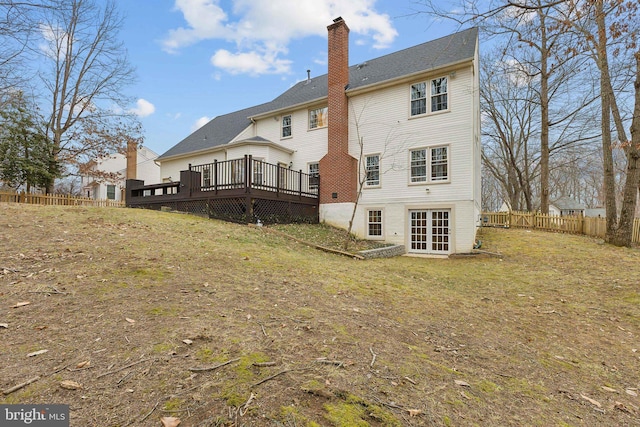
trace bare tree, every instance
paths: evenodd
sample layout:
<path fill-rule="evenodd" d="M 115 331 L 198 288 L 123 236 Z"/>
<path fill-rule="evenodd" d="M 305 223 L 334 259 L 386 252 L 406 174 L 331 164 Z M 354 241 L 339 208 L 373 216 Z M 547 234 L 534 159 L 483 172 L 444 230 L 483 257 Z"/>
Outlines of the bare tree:
<path fill-rule="evenodd" d="M 122 17 L 118 14 L 114 1 L 108 0 L 104 5 L 93 0 L 71 0 L 65 8 L 47 11 L 44 22 L 39 26 L 47 46 L 42 53 L 50 65 L 49 71 L 41 73 L 41 78 L 47 92 L 46 96 L 50 111 L 47 122 L 47 132 L 53 142 L 53 155 L 59 163 L 76 164 L 116 151 L 124 151 L 128 137 L 138 138 L 135 117 L 124 112 L 128 100 L 123 95 L 122 89 L 133 81 L 134 71 L 128 62 L 125 48 L 118 38 Z M 49 191 L 53 190 L 53 181 L 49 186 Z"/>
<path fill-rule="evenodd" d="M 564 14 L 561 22 L 563 28 L 575 31 L 597 68 L 601 99 L 601 117 L 605 202 L 607 221 L 606 240 L 611 243 L 628 247 L 631 243 L 633 222 L 637 201 L 638 188 L 640 181 L 640 52 L 637 42 L 639 34 L 640 11 L 637 1 L 617 0 L 580 0 L 568 2 L 567 7 L 561 9 Z M 635 65 L 634 82 L 634 107 L 629 120 L 632 139 L 628 139 L 625 127 L 625 120 L 621 106 L 622 89 L 616 90 L 614 84 L 616 77 L 610 62 L 622 59 L 627 63 Z M 616 181 L 613 158 L 614 140 L 611 127 L 613 122 L 619 146 L 624 150 L 627 162 L 626 173 L 620 217 L 617 216 L 616 201 Z"/>
<path fill-rule="evenodd" d="M 29 40 L 33 33 L 33 29 L 37 27 L 37 16 L 36 11 L 50 7 L 54 3 L 47 0 L 22 1 L 0 0 L 0 94 L 4 95 L 8 91 L 25 81 L 23 72 L 25 59 L 29 50 Z M 8 98 L 3 95 L 0 99 L 0 106 Z"/>
<path fill-rule="evenodd" d="M 539 173 L 538 150 L 530 146 L 537 138 L 535 98 L 534 90 L 529 83 L 531 79 L 527 74 L 519 71 L 517 64 L 510 63 L 499 57 L 484 56 L 481 68 L 480 96 L 483 119 L 482 135 L 484 142 L 482 157 L 484 170 L 489 173 L 500 185 L 506 201 L 512 210 L 525 210 L 532 211 L 534 207 L 534 186 L 536 177 Z"/>
<path fill-rule="evenodd" d="M 539 145 L 536 164 L 539 207 L 542 212 L 548 212 L 550 194 L 549 179 L 552 153 L 576 143 L 584 143 L 594 137 L 583 132 L 577 124 L 577 119 L 585 107 L 596 99 L 593 93 L 581 91 L 570 91 L 571 82 L 581 68 L 580 59 L 569 47 L 574 46 L 570 35 L 552 17 L 557 14 L 556 7 L 565 2 L 558 0 L 543 0 L 497 1 L 481 2 L 477 0 L 463 0 L 451 7 L 456 13 L 443 9 L 440 2 L 424 0 L 428 12 L 442 18 L 452 19 L 462 25 L 475 25 L 481 27 L 486 35 L 500 38 L 502 55 L 506 61 L 511 61 L 519 65 L 518 72 L 528 76 L 530 85 L 536 96 L 529 99 L 537 109 L 537 117 L 528 138 L 536 138 L 529 142 L 529 146 Z M 524 195 L 530 196 L 534 190 L 528 192 L 522 185 L 526 182 L 532 185 L 532 181 L 521 175 L 519 184 Z M 524 199 L 528 209 L 532 209 L 533 201 Z"/>

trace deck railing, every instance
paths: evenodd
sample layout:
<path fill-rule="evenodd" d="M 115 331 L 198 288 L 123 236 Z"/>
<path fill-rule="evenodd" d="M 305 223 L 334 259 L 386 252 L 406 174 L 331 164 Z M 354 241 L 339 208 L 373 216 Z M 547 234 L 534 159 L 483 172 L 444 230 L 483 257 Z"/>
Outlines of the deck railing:
<path fill-rule="evenodd" d="M 301 222 L 317 223 L 319 219 L 319 189 L 318 176 L 311 175 L 282 166 L 268 163 L 246 156 L 242 158 L 197 165 L 189 165 L 188 169 L 180 171 L 180 182 L 145 185 L 144 181 L 129 179 L 126 185 L 126 193 L 127 206 L 154 209 L 166 209 L 207 215 L 212 218 L 223 219 L 238 222 L 254 223 Z"/>
<path fill-rule="evenodd" d="M 281 165 L 277 165 L 254 159 L 250 156 L 245 156 L 244 158 L 222 161 L 199 165 L 190 165 L 188 170 L 199 173 L 200 179 L 200 190 L 205 191 L 213 191 L 233 189 L 256 189 L 302 196 L 314 198 L 318 198 L 318 177 L 305 173 L 301 170 L 297 171 Z"/>

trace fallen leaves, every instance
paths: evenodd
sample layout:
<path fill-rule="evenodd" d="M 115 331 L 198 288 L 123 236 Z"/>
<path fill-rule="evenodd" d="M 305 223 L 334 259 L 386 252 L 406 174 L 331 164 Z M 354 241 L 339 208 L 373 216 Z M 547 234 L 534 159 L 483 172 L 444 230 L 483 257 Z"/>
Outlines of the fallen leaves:
<path fill-rule="evenodd" d="M 419 409 L 408 409 L 407 411 L 411 417 L 418 416 L 423 414 L 423 411 Z"/>
<path fill-rule="evenodd" d="M 133 324 L 137 322 L 133 319 L 129 318 L 125 318 L 125 319 L 128 323 Z"/>
<path fill-rule="evenodd" d="M 9 327 L 7 323 L 0 323 L 0 328 L 7 329 L 9 328 L 7 327 Z"/>
<path fill-rule="evenodd" d="M 40 350 L 27 354 L 27 357 L 32 357 L 46 353 L 50 350 L 47 349 L 44 349 Z"/>
<path fill-rule="evenodd" d="M 456 385 L 467 387 L 470 387 L 470 384 L 464 381 L 460 380 L 456 380 L 454 381 Z"/>
<path fill-rule="evenodd" d="M 600 408 L 602 407 L 601 403 L 589 397 L 582 394 L 579 395 L 585 400 L 592 404 L 598 408 Z"/>
<path fill-rule="evenodd" d="M 623 412 L 633 415 L 634 413 L 634 411 L 633 411 L 623 403 L 618 401 L 616 401 L 614 405 L 614 408 Z"/>
<path fill-rule="evenodd" d="M 90 367 L 90 363 L 91 364 L 89 360 L 88 360 L 80 362 L 76 365 L 76 369 L 79 369 L 86 368 Z"/>
<path fill-rule="evenodd" d="M 13 308 L 17 308 L 25 306 L 31 304 L 30 301 L 21 301 L 23 302 L 19 302 L 12 306 L 10 307 Z"/>
<path fill-rule="evenodd" d="M 159 420 L 161 420 L 163 427 L 174 427 L 178 426 L 181 422 L 182 421 L 178 418 L 174 417 L 163 417 Z"/>
<path fill-rule="evenodd" d="M 60 387 L 64 389 L 71 390 L 76 390 L 81 389 L 83 388 L 82 384 L 79 383 L 71 380 L 64 380 L 60 382 Z"/>

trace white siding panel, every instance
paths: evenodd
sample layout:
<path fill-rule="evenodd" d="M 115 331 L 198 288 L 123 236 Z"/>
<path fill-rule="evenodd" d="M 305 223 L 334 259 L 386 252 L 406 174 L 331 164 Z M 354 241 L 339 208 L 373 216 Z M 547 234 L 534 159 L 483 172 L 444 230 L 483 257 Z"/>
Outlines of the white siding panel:
<path fill-rule="evenodd" d="M 292 115 L 292 137 L 286 138 L 280 138 L 281 124 L 281 115 L 276 116 L 277 120 L 272 117 L 268 117 L 257 121 L 256 126 L 258 135 L 270 141 L 290 149 L 294 151 L 290 158 L 284 160 L 285 163 L 293 162 L 292 169 L 297 170 L 302 170 L 306 172 L 308 163 L 313 162 L 317 162 L 327 153 L 327 129 L 323 128 L 311 130 L 308 130 L 308 109 L 302 109 L 285 113 Z"/>
<path fill-rule="evenodd" d="M 161 180 L 167 179 L 170 177 L 172 181 L 180 181 L 180 172 L 188 169 L 188 164 L 197 165 L 212 163 L 216 160 L 221 161 L 226 160 L 224 151 L 218 151 L 211 153 L 206 153 L 187 158 L 164 161 L 161 164 Z"/>
<path fill-rule="evenodd" d="M 474 200 L 474 183 L 473 176 L 475 171 L 473 129 L 472 123 L 473 111 L 473 103 L 471 98 L 472 78 L 471 67 L 466 67 L 456 71 L 455 77 L 449 76 L 449 111 L 436 113 L 414 118 L 409 118 L 409 105 L 410 83 L 402 84 L 371 93 L 358 96 L 351 99 L 353 116 L 350 121 L 350 152 L 357 157 L 359 152 L 358 135 L 364 140 L 364 154 L 381 153 L 381 187 L 376 189 L 364 189 L 362 201 L 371 202 L 382 200 L 399 202 L 417 200 L 427 203 L 453 201 Z M 411 148 L 429 147 L 444 144 L 449 145 L 450 171 L 450 179 L 448 183 L 409 184 L 409 152 Z"/>
<path fill-rule="evenodd" d="M 350 99 L 352 116 L 350 120 L 350 150 L 352 155 L 359 158 L 358 136 L 363 140 L 363 155 L 380 153 L 381 187 L 363 190 L 354 224 L 354 233 L 361 237 L 366 236 L 366 209 L 384 209 L 383 227 L 385 240 L 390 243 L 409 245 L 408 218 L 410 209 L 451 209 L 451 252 L 469 252 L 473 248 L 478 208 L 475 202 L 477 187 L 474 177 L 477 173 L 478 149 L 477 131 L 474 122 L 477 98 L 474 92 L 474 76 L 471 65 L 456 70 L 455 76 L 449 75 L 449 110 L 410 118 L 410 83 L 401 84 L 370 93 L 355 96 Z M 409 150 L 413 148 L 431 147 L 446 144 L 449 148 L 449 181 L 445 183 L 410 184 L 410 163 Z M 416 81 L 422 81 L 441 76 L 436 74 Z"/>

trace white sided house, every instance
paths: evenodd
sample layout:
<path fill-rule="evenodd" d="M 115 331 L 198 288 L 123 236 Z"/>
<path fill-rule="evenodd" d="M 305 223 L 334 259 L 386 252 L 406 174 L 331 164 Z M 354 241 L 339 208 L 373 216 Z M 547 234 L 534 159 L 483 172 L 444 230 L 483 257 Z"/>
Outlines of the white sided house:
<path fill-rule="evenodd" d="M 175 180 L 188 166 L 240 158 L 245 155 L 319 177 L 319 221 L 347 229 L 355 205 L 356 209 L 352 230 L 359 237 L 404 245 L 409 254 L 445 254 L 471 252 L 480 215 L 480 135 L 478 29 L 470 29 L 358 64 L 348 66 L 349 29 L 343 19 L 337 18 L 328 28 L 328 74 L 300 82 L 270 102 L 217 117 L 157 158 L 163 181 Z"/>
<path fill-rule="evenodd" d="M 106 199 L 120 201 L 124 201 L 125 187 L 126 178 L 140 179 L 149 182 L 160 182 L 160 166 L 154 161 L 158 158 L 158 154 L 146 147 L 142 146 L 125 154 L 117 153 L 91 161 L 87 166 L 86 170 L 81 179 L 83 195 L 89 198 L 100 200 Z M 130 156 L 128 164 L 127 154 Z"/>

